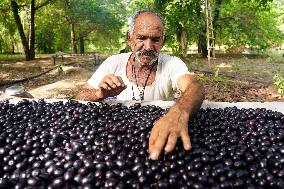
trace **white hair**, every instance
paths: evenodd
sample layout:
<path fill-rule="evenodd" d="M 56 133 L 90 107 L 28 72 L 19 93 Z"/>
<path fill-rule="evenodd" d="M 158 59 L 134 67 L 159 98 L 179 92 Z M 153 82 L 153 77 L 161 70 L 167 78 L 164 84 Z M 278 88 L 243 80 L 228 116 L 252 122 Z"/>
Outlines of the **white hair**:
<path fill-rule="evenodd" d="M 162 17 L 159 13 L 154 12 L 148 9 L 141 9 L 143 10 L 139 10 L 134 13 L 131 17 L 129 24 L 129 28 L 128 31 L 130 35 L 132 35 L 134 30 L 135 23 L 138 16 L 144 13 L 151 13 L 155 15 L 159 18 L 162 23 L 163 29 L 163 34 L 162 32 L 163 38 L 164 40 L 166 30 L 163 18 Z"/>

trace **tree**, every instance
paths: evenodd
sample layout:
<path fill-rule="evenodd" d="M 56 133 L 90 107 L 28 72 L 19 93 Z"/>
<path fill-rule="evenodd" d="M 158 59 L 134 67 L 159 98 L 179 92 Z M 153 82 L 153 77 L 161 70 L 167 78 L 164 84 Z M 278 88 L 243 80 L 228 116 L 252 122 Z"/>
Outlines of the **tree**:
<path fill-rule="evenodd" d="M 30 2 L 26 4 L 21 4 L 20 6 L 16 0 L 11 0 L 10 3 L 14 18 L 18 31 L 20 35 L 21 41 L 24 49 L 25 57 L 27 61 L 32 60 L 35 58 L 35 15 L 37 10 L 45 6 L 53 1 L 54 0 L 46 0 L 42 2 L 40 0 L 40 2 L 36 7 L 36 0 L 30 0 Z M 28 38 L 25 34 L 24 30 L 19 12 L 22 7 L 27 7 L 25 6 L 29 6 L 30 15 L 29 22 L 29 31 Z"/>
<path fill-rule="evenodd" d="M 163 12 L 163 15 L 166 21 L 168 34 L 168 42 L 171 43 L 167 45 L 175 50 L 177 54 L 181 54 L 183 57 L 187 57 L 188 45 L 196 41 L 202 42 L 199 44 L 207 50 L 206 45 L 206 34 L 204 35 L 205 22 L 203 9 L 201 7 L 203 2 L 199 0 L 185 1 L 180 1 L 160 0 L 156 0 L 155 3 L 156 6 L 160 12 Z M 205 38 L 205 44 L 204 40 Z"/>
<path fill-rule="evenodd" d="M 122 26 L 123 20 L 127 18 L 122 16 L 125 8 L 120 1 L 110 0 L 106 1 L 94 0 L 66 0 L 62 1 L 58 1 L 56 5 L 59 10 L 59 14 L 63 21 L 69 25 L 70 25 L 70 33 L 71 51 L 76 54 L 79 41 L 80 53 L 83 53 L 85 50 L 85 44 L 86 38 L 91 36 L 98 35 L 102 37 L 108 37 L 110 40 L 118 36 L 119 33 Z"/>
<path fill-rule="evenodd" d="M 9 4 L 5 1 L 1 3 L 0 10 L 1 14 L 0 15 L 0 53 L 15 53 L 16 43 L 18 40 L 18 36 L 17 38 L 16 31 L 17 29 L 14 23 L 12 14 L 10 10 Z"/>
<path fill-rule="evenodd" d="M 249 46 L 256 49 L 263 49 L 267 48 L 271 46 L 275 46 L 280 45 L 283 41 L 284 37 L 283 32 L 280 31 L 278 27 L 276 27 L 280 25 L 278 18 L 280 16 L 276 13 L 275 8 L 272 4 L 267 7 L 260 7 L 258 2 L 241 2 L 233 1 L 229 3 L 224 3 L 222 8 L 221 13 L 223 19 L 218 20 L 219 26 L 220 26 L 217 31 L 217 44 L 221 45 L 227 45 L 228 47 Z"/>

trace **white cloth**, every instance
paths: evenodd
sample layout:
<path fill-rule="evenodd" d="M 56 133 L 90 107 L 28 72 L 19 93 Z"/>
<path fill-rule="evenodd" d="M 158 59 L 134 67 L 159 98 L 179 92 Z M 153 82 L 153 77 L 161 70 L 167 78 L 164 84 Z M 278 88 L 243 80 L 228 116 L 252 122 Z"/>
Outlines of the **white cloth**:
<path fill-rule="evenodd" d="M 188 68 L 182 60 L 177 57 L 172 56 L 163 54 L 159 54 L 158 63 L 155 80 L 150 86 L 146 86 L 144 93 L 144 100 L 150 101 L 157 100 L 173 100 L 174 94 L 178 89 L 177 85 L 177 81 L 182 75 L 189 74 Z M 113 74 L 121 77 L 124 83 L 128 87 L 120 93 L 117 97 L 118 100 L 132 100 L 134 90 L 135 99 L 139 99 L 139 91 L 136 84 L 130 82 L 126 75 L 126 69 L 127 63 L 132 53 L 129 53 L 124 53 L 116 55 L 111 56 L 103 62 L 92 76 L 87 82 L 91 87 L 98 88 L 99 84 L 104 77 L 109 74 Z M 142 91 L 144 87 L 139 87 L 140 91 Z M 133 85 L 133 91 L 131 90 Z"/>

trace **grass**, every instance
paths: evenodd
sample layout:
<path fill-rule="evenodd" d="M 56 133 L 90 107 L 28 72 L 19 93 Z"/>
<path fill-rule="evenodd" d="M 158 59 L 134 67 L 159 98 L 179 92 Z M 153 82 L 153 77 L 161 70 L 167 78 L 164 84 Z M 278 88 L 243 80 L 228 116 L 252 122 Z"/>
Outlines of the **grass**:
<path fill-rule="evenodd" d="M 272 63 L 284 63 L 284 50 L 268 50 L 264 52 L 264 54 L 266 58 L 267 62 Z"/>
<path fill-rule="evenodd" d="M 25 55 L 23 54 L 0 54 L 0 61 L 3 60 L 20 59 L 25 58 Z"/>

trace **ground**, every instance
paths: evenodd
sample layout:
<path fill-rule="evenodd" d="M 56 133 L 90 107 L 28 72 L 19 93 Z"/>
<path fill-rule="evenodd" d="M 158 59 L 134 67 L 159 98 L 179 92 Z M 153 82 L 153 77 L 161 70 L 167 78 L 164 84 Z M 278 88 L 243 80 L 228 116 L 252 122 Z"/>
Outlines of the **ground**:
<path fill-rule="evenodd" d="M 279 69 L 283 77 L 284 74 L 284 64 L 280 62 L 274 62 L 266 59 L 265 57 L 249 55 L 217 55 L 215 59 L 208 64 L 207 59 L 201 58 L 197 55 L 190 55 L 184 59 L 192 73 L 196 75 L 199 80 L 205 87 L 206 99 L 212 101 L 225 101 L 229 102 L 248 101 L 284 101 L 284 97 L 281 97 L 277 92 L 277 88 L 273 83 L 273 78 L 275 70 Z M 74 98 L 79 87 L 83 85 L 96 69 L 99 64 L 94 64 L 94 57 L 90 55 L 88 56 L 65 56 L 62 62 L 61 58 L 56 58 L 56 65 L 52 64 L 50 56 L 42 56 L 33 61 L 28 62 L 24 61 L 8 61 L 0 63 L 0 85 L 9 82 L 37 75 L 53 68 L 53 70 L 39 77 L 20 83 L 36 98 Z M 0 86 L 0 90 L 4 90 L 5 86 Z"/>

